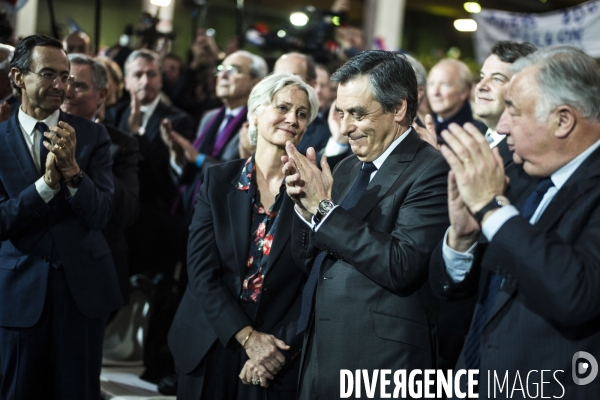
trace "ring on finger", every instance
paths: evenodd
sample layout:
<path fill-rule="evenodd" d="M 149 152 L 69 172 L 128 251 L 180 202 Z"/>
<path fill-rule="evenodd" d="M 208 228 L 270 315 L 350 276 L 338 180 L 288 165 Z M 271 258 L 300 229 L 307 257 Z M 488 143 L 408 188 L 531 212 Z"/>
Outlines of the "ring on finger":
<path fill-rule="evenodd" d="M 463 159 L 462 162 L 464 164 L 466 164 L 471 161 L 469 157 L 467 157 Z"/>
<path fill-rule="evenodd" d="M 260 379 L 256 378 L 255 377 L 252 381 L 253 385 L 259 385 L 260 383 Z"/>

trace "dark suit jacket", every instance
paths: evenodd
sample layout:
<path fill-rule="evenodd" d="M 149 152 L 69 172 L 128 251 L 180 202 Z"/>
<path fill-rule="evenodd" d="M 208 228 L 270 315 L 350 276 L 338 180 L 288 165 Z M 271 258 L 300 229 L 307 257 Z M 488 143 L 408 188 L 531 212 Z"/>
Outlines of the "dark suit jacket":
<path fill-rule="evenodd" d="M 532 226 L 521 216 L 513 217 L 502 226 L 489 244 L 478 246 L 474 267 L 463 283 L 454 284 L 446 273 L 440 246 L 433 254 L 431 266 L 431 283 L 437 295 L 449 299 L 461 298 L 483 289 L 489 270 L 501 274 L 505 280 L 483 329 L 480 373 L 479 378 L 482 391 L 487 394 L 487 370 L 495 370 L 502 380 L 508 370 L 508 381 L 511 388 L 518 369 L 524 385 L 528 371 L 552 370 L 544 376 L 544 395 L 573 399 L 600 398 L 600 380 L 596 378 L 590 385 L 576 386 L 572 378 L 572 358 L 577 351 L 585 351 L 597 357 L 600 353 L 600 303 L 598 295 L 600 288 L 600 189 L 600 150 L 596 150 L 575 172 L 555 196 L 536 224 Z M 456 368 L 465 368 L 462 353 Z M 552 375 L 556 370 L 563 370 L 554 379 Z M 508 398 L 506 391 L 496 397 Z M 531 378 L 539 382 L 540 374 Z"/>
<path fill-rule="evenodd" d="M 331 136 L 326 118 L 317 116 L 315 120 L 309 124 L 302 139 L 297 148 L 302 154 L 306 154 L 307 148 L 313 147 L 317 153 L 326 146 L 328 141 Z"/>
<path fill-rule="evenodd" d="M 235 333 L 245 326 L 252 325 L 259 331 L 272 334 L 293 347 L 290 356 L 301 347 L 301 335 L 296 335 L 296 322 L 299 316 L 301 292 L 305 279 L 304 273 L 297 267 L 292 258 L 290 240 L 291 220 L 293 213 L 293 203 L 286 195 L 280 210 L 277 236 L 274 240 L 269 257 L 270 271 L 265 278 L 255 320 L 250 320 L 239 304 L 242 283 L 245 277 L 251 234 L 252 203 L 248 193 L 236 188 L 245 160 L 238 160 L 209 167 L 198 197 L 198 201 L 190 228 L 188 251 L 188 266 L 189 284 L 179 307 L 169 334 L 169 345 L 178 368 L 186 374 L 195 369 L 215 342 L 220 341 L 223 346 L 238 345 L 234 337 Z M 292 389 L 297 385 L 297 369 L 296 374 L 288 373 L 284 378 L 284 385 Z"/>
<path fill-rule="evenodd" d="M 138 167 L 138 144 L 136 139 L 131 135 L 108 124 L 103 124 L 107 131 L 111 140 L 110 150 L 113 163 L 112 170 L 114 189 L 114 196 L 110 221 L 102 232 L 111 250 L 123 296 L 127 300 L 129 276 L 127 256 L 128 250 L 124 229 L 133 225 L 139 213 L 139 192 Z"/>
<path fill-rule="evenodd" d="M 171 210 L 178 188 L 177 183 L 170 173 L 169 153 L 160 136 L 160 123 L 165 118 L 170 120 L 174 130 L 189 140 L 193 142 L 194 132 L 193 122 L 190 116 L 178 109 L 159 102 L 155 110 L 148 121 L 144 135 L 136 136 L 139 146 L 139 170 L 140 200 L 143 205 L 147 205 L 167 213 Z M 131 110 L 128 103 L 121 103 L 106 115 L 107 122 L 130 134 L 127 123 Z"/>
<path fill-rule="evenodd" d="M 318 359 L 318 375 L 324 391 L 318 394 L 321 399 L 339 398 L 340 369 L 356 370 L 432 368 L 434 355 L 432 335 L 436 316 L 436 303 L 427 283 L 429 255 L 443 234 L 448 222 L 446 201 L 446 191 L 448 166 L 439 152 L 418 137 L 413 129 L 393 151 L 383 164 L 353 209 L 348 211 L 339 207 L 333 210 L 315 234 L 297 215 L 294 219 L 292 251 L 298 262 L 310 269 L 317 251 L 324 250 L 329 253 L 321 268 L 314 304 L 314 316 L 307 337 L 316 348 Z M 363 164 L 355 157 L 350 157 L 339 163 L 334 173 L 333 201 L 339 205 L 353 184 Z"/>
<path fill-rule="evenodd" d="M 16 114 L 0 125 L 0 233 L 2 243 L 0 250 L 0 325 L 6 327 L 30 327 L 38 321 L 45 303 L 50 258 L 60 261 L 63 266 L 66 280 L 74 300 L 83 314 L 91 318 L 104 317 L 122 304 L 113 263 L 108 246 L 100 231 L 104 228 L 110 217 L 113 192 L 110 152 L 110 141 L 103 126 L 61 112 L 60 119 L 70 124 L 77 133 L 77 143 L 76 154 L 77 162 L 84 172 L 83 179 L 74 197 L 70 197 L 65 184 L 61 182 L 61 191 L 48 203 L 44 202 L 38 193 L 34 184 L 40 177 L 22 135 Z"/>

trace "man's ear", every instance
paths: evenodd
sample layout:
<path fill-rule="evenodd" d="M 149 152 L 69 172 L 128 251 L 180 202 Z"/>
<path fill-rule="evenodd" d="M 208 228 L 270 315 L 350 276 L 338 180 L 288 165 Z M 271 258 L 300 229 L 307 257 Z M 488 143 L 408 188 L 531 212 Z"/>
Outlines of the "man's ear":
<path fill-rule="evenodd" d="M 406 115 L 407 107 L 407 100 L 405 99 L 397 106 L 395 111 L 394 114 L 394 121 L 400 124 L 404 123 Z"/>
<path fill-rule="evenodd" d="M 98 90 L 98 102 L 97 106 L 98 108 L 102 106 L 106 100 L 108 93 L 108 88 L 103 88 Z"/>
<path fill-rule="evenodd" d="M 19 88 L 24 89 L 24 85 L 23 78 L 24 80 L 24 75 L 18 68 L 12 67 L 9 73 L 13 83 Z"/>
<path fill-rule="evenodd" d="M 567 105 L 562 105 L 558 107 L 553 111 L 556 126 L 555 129 L 555 136 L 558 138 L 563 139 L 567 137 L 571 134 L 575 127 L 577 123 L 577 119 L 579 116 L 575 110 L 571 107 Z"/>

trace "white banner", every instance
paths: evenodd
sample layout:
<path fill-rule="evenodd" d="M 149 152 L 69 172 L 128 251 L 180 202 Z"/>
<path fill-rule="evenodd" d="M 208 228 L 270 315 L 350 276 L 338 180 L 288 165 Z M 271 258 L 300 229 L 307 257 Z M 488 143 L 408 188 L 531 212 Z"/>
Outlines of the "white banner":
<path fill-rule="evenodd" d="M 591 1 L 576 6 L 553 12 L 538 14 L 515 13 L 495 10 L 485 10 L 473 16 L 479 26 L 474 36 L 475 51 L 478 62 L 483 63 L 494 43 L 501 40 L 507 40 L 520 42 L 528 41 L 541 48 L 553 45 L 570 45 L 580 48 L 592 57 L 600 57 L 600 1 Z"/>

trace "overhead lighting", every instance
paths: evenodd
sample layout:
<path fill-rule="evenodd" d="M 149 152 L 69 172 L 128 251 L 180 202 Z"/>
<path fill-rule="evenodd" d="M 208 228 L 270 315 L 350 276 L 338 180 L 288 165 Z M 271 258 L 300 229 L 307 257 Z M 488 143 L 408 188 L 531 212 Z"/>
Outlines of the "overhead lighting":
<path fill-rule="evenodd" d="M 280 30 L 277 32 L 277 36 L 281 38 L 285 37 L 287 33 L 286 32 L 285 30 Z"/>
<path fill-rule="evenodd" d="M 290 22 L 295 26 L 305 26 L 308 22 L 309 18 L 305 13 L 301 12 L 295 12 L 290 15 Z"/>
<path fill-rule="evenodd" d="M 465 2 L 463 6 L 466 11 L 470 13 L 480 13 L 481 11 L 481 7 L 479 3 L 477 2 Z"/>
<path fill-rule="evenodd" d="M 167 7 L 171 4 L 171 0 L 150 0 L 150 3 L 153 5 L 161 7 Z"/>
<path fill-rule="evenodd" d="M 473 32 L 477 30 L 477 24 L 475 20 L 471 19 L 458 19 L 454 21 L 454 26 L 457 31 L 464 32 Z"/>

